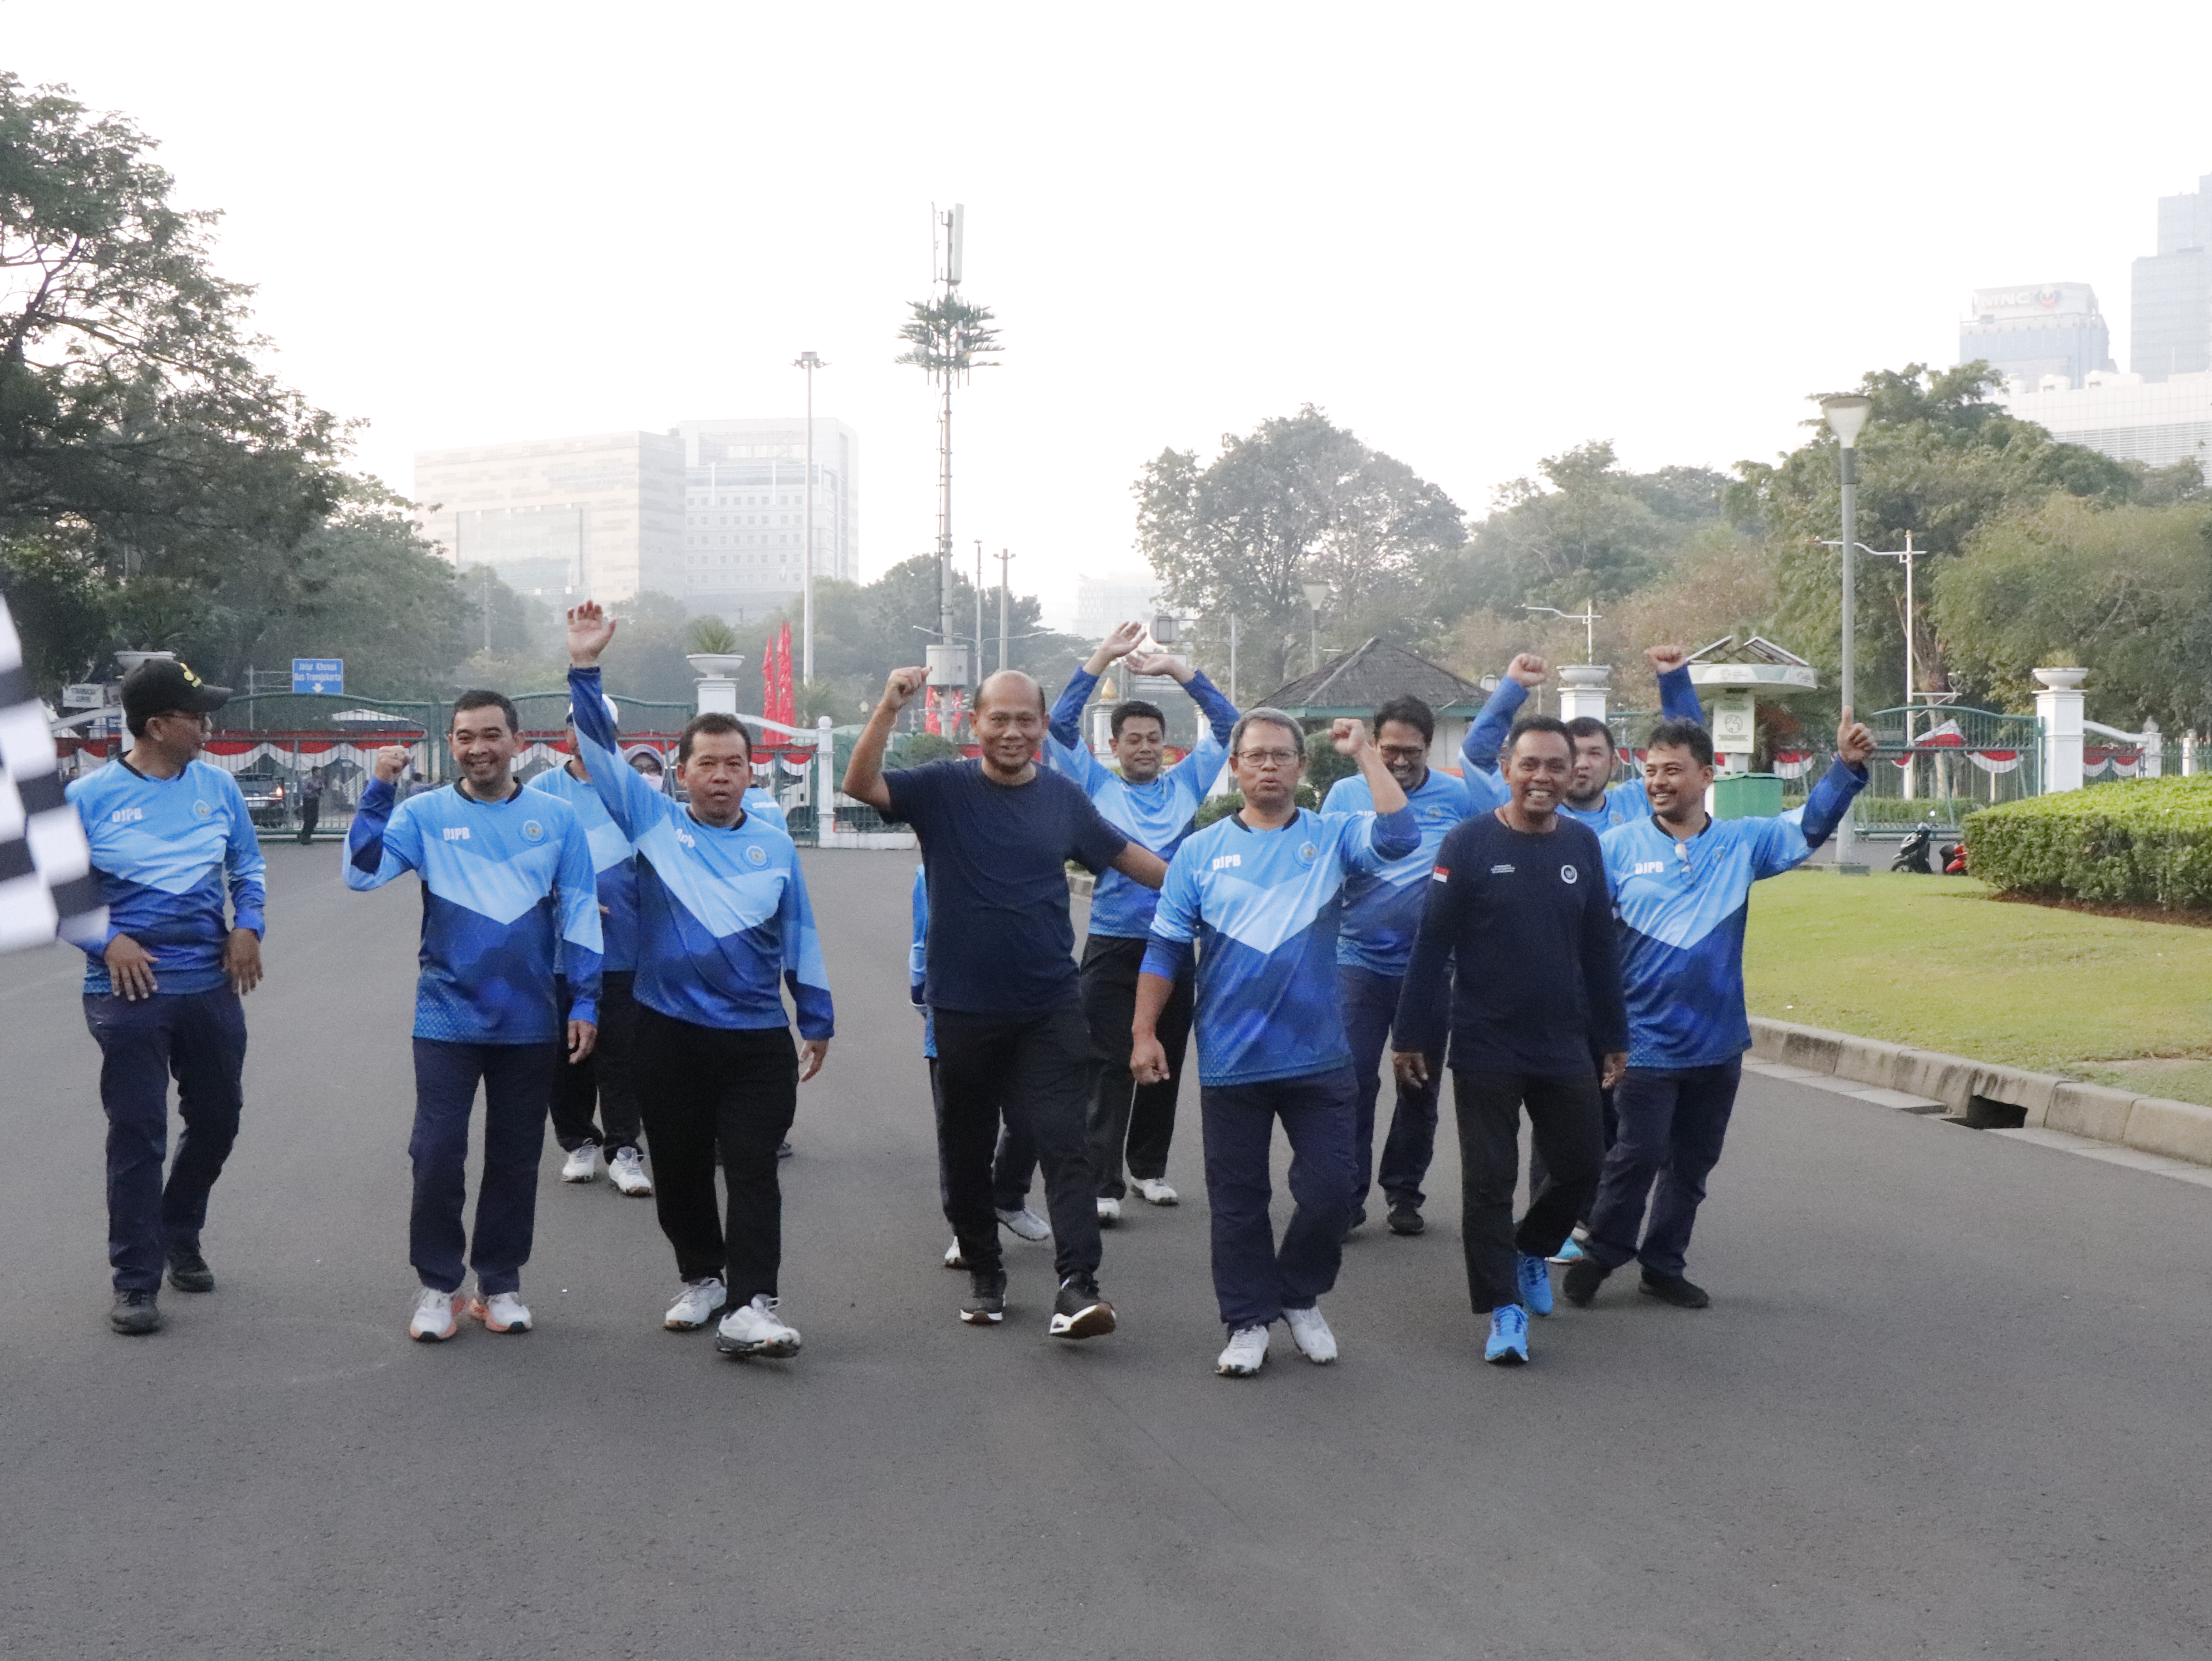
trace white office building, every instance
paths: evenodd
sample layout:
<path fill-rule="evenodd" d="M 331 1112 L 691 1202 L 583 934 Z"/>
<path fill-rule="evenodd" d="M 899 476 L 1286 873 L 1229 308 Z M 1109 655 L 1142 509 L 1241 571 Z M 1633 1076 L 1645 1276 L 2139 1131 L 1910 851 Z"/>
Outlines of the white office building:
<path fill-rule="evenodd" d="M 682 443 L 684 466 L 684 596 L 693 611 L 715 613 L 732 622 L 756 618 L 787 605 L 804 587 L 807 435 L 804 417 L 784 420 L 719 420 L 681 422 L 673 431 Z M 814 568 L 817 579 L 860 580 L 857 434 L 839 420 L 818 416 L 814 423 Z"/>
<path fill-rule="evenodd" d="M 2033 389 L 2026 381 L 2014 381 L 2002 399 L 2012 413 L 2045 426 L 2056 436 L 2118 459 L 2137 460 L 2156 468 L 2193 458 L 2212 478 L 2212 372 L 2176 374 L 2153 382 L 2136 374 L 2091 373 L 2081 388 Z"/>
<path fill-rule="evenodd" d="M 1074 632 L 1086 640 L 1098 641 L 1123 622 L 1138 619 L 1149 624 L 1158 608 L 1157 598 L 1163 586 L 1158 578 L 1139 571 L 1117 573 L 1102 576 L 1080 575 L 1077 578 Z"/>

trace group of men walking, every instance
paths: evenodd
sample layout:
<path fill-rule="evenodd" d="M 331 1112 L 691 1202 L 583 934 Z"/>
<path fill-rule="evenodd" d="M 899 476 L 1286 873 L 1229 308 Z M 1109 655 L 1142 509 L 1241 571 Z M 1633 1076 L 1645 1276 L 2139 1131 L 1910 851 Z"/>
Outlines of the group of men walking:
<path fill-rule="evenodd" d="M 1643 1289 L 1683 1307 L 1706 1301 L 1685 1273 L 1689 1232 L 1724 1135 L 1747 1044 L 1740 958 L 1749 885 L 1802 861 L 1849 810 L 1873 744 L 1845 711 L 1835 767 L 1792 816 L 1717 822 L 1705 810 L 1714 757 L 1680 652 L 1654 649 L 1664 703 L 1638 781 L 1611 785 L 1619 743 L 1607 726 L 1520 713 L 1548 666 L 1518 656 L 1465 739 L 1457 775 L 1431 766 L 1435 715 L 1412 697 L 1334 725 L 1330 742 L 1353 769 L 1316 808 L 1300 806 L 1307 735 L 1283 710 L 1244 711 L 1128 624 L 1104 640 L 1050 708 L 1034 678 L 1004 670 L 979 688 L 973 720 L 980 758 L 885 770 L 888 737 L 926 673 L 896 670 L 853 751 L 843 789 L 919 835 L 913 985 L 927 1018 L 943 1208 L 969 1281 L 962 1321 L 1003 1323 L 1011 1288 L 1000 1228 L 1054 1241 L 1049 1334 L 1081 1341 L 1116 1329 L 1100 1279 L 1103 1236 L 1128 1198 L 1176 1204 L 1166 1168 L 1187 1046 L 1194 1035 L 1223 1374 L 1256 1373 L 1279 1320 L 1309 1360 L 1334 1361 L 1339 1343 L 1320 1308 L 1376 1184 L 1393 1233 L 1419 1234 L 1444 1073 L 1453 1077 L 1468 1284 L 1492 1362 L 1527 1360 L 1528 1317 L 1553 1311 L 1552 1259 L 1571 1302 L 1589 1304 L 1610 1271 L 1640 1258 Z M 416 1019 L 411 1335 L 441 1342 L 471 1316 L 497 1333 L 530 1328 L 520 1278 L 532 1246 L 538 1159 L 550 1108 L 571 1181 L 607 1173 L 622 1192 L 653 1197 L 682 1283 L 664 1325 L 715 1329 L 726 1354 L 787 1357 L 801 1341 L 781 1311 L 779 1147 L 832 1038 L 834 1013 L 803 873 L 771 799 L 751 788 L 750 737 L 734 716 L 701 715 L 678 744 L 680 803 L 624 763 L 598 666 L 616 625 L 591 603 L 570 612 L 571 761 L 521 787 L 514 707 L 497 692 L 463 693 L 449 734 L 455 786 L 399 797 L 408 751 L 381 751 L 345 839 L 346 883 L 366 891 L 415 871 L 425 896 Z M 102 1048 L 117 1330 L 158 1328 L 157 1288 L 212 1289 L 198 1232 L 238 1123 L 245 994 L 259 977 L 263 865 L 235 783 L 197 755 L 222 691 L 158 659 L 125 678 L 131 753 L 72 786 L 112 906 L 107 938 L 88 942 L 87 1019 Z M 1177 679 L 1200 709 L 1198 743 L 1168 766 L 1165 713 L 1136 698 L 1112 706 L 1109 768 L 1085 744 L 1081 715 L 1115 663 Z M 1290 1141 L 1292 1220 L 1278 1241 L 1268 1216 L 1275 1122 Z M 486 1149 L 472 1231 L 463 1223 L 468 1120 L 483 1086 Z M 1079 961 L 1066 876 L 1071 861 L 1098 876 Z M 1196 830 L 1201 803 L 1224 763 L 1238 795 L 1233 811 Z M 165 1187 L 167 1074 L 177 1077 L 185 1134 Z M 1522 1114 L 1532 1125 L 1530 1205 L 1513 1219 Z M 1397 1092 L 1376 1169 L 1376 1104 L 1386 1046 Z M 1048 1220 L 1022 1197 L 1040 1170 Z"/>

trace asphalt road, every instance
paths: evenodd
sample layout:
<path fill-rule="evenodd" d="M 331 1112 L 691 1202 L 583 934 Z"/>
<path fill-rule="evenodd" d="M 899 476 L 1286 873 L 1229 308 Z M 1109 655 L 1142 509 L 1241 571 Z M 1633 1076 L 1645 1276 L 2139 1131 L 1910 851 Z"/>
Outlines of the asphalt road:
<path fill-rule="evenodd" d="M 648 1203 L 559 1184 L 550 1138 L 528 1293 L 537 1332 L 410 1345 L 404 1237 L 416 889 L 345 893 L 334 849 L 274 848 L 267 984 L 252 997 L 247 1119 L 206 1234 L 216 1293 L 163 1296 L 168 1329 L 143 1341 L 109 1334 L 95 1051 L 81 1023 L 74 953 L 0 960 L 0 1063 L 11 1153 L 0 1171 L 0 1653 L 25 1657 L 240 1657 L 1358 1658 L 2201 1658 L 2208 1649 L 2206 1349 L 2212 1329 L 2212 1192 L 1767 1079 L 1749 1079 L 1692 1263 L 1716 1301 L 1698 1314 L 1658 1307 L 1616 1277 L 1595 1308 L 1538 1322 L 1528 1368 L 1485 1367 L 1457 1256 L 1455 1151 L 1440 1149 L 1427 1236 L 1357 1239 L 1328 1309 L 1345 1349 L 1334 1368 L 1308 1366 L 1283 1342 L 1257 1381 L 1218 1380 L 1194 1134 L 1171 1171 L 1189 1200 L 1109 1234 L 1103 1283 L 1123 1314 L 1119 1335 L 1075 1348 L 1047 1339 L 1048 1251 L 1014 1244 L 1009 1323 L 979 1331 L 954 1320 L 915 1024 L 902 992 L 908 859 L 854 852 L 808 858 L 842 1021 L 825 1074 L 805 1089 L 787 1183 L 787 1311 L 806 1340 L 794 1362 L 738 1364 L 658 1325 L 675 1280 Z"/>

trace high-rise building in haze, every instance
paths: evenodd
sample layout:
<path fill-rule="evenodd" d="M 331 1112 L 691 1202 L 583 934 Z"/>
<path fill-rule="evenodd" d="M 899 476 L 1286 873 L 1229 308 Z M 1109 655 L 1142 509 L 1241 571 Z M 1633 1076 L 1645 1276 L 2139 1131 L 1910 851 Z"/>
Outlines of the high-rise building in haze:
<path fill-rule="evenodd" d="M 1154 600 L 1162 586 L 1158 579 L 1140 571 L 1112 574 L 1103 577 L 1079 575 L 1077 580 L 1074 633 L 1093 642 L 1103 638 L 1124 621 L 1139 620 L 1149 624 L 1158 608 Z"/>
<path fill-rule="evenodd" d="M 804 419 L 690 421 L 664 433 L 630 431 L 417 453 L 413 489 L 423 531 L 460 569 L 484 565 L 515 590 L 560 607 L 584 597 L 619 602 L 646 590 L 680 598 L 690 610 L 743 622 L 787 605 L 804 584 L 806 425 Z M 835 418 L 816 417 L 815 564 L 817 576 L 858 580 L 857 435 Z"/>
<path fill-rule="evenodd" d="M 2148 382 L 2161 381 L 2172 375 L 2212 371 L 2212 173 L 2200 178 L 2198 191 L 2159 198 L 2156 254 L 2133 262 L 2130 368 Z"/>
<path fill-rule="evenodd" d="M 2090 373 L 2114 370 L 2109 354 L 2109 331 L 2090 287 L 2081 283 L 2054 283 L 1974 290 L 1972 317 L 1960 325 L 1959 362 L 1986 359 L 2010 381 L 2022 382 L 2029 391 L 2079 388 Z"/>

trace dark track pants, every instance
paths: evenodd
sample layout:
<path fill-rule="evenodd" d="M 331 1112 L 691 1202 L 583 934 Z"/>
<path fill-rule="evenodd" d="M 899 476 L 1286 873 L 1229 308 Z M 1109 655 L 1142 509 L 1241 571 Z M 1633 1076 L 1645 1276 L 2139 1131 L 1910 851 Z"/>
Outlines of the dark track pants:
<path fill-rule="evenodd" d="M 1471 1306 L 1478 1315 L 1522 1301 L 1516 1278 L 1517 1256 L 1547 1257 L 1558 1251 L 1590 1203 L 1603 1157 L 1598 1084 L 1595 1074 L 1543 1075 L 1455 1070 L 1452 1076 L 1462 1165 L 1462 1235 Z M 1511 1211 L 1517 1177 L 1519 1120 L 1524 1106 L 1548 1173 L 1516 1229 Z"/>
<path fill-rule="evenodd" d="M 776 1151 L 795 1119 L 798 1067 L 797 1048 L 787 1028 L 720 1029 L 685 1022 L 640 1005 L 637 1016 L 637 1082 L 645 1128 L 653 1151 L 656 1214 L 685 1281 L 722 1277 L 733 1310 L 763 1293 L 777 1296 L 781 1256 L 781 1196 Z M 718 1155 L 727 1194 L 726 1225 L 717 1199 L 714 1179 Z"/>
<path fill-rule="evenodd" d="M 1358 1092 L 1355 1131 L 1358 1183 L 1353 1202 L 1353 1215 L 1364 1205 L 1375 1169 L 1373 1147 L 1383 1056 L 1389 1039 L 1403 979 L 1340 964 L 1337 970 L 1340 1001 Z M 1376 1177 L 1388 1202 L 1406 1202 L 1418 1210 L 1426 1199 L 1421 1185 L 1433 1157 L 1443 1056 L 1428 1056 L 1430 1083 L 1417 1089 L 1397 1083 L 1394 1113 Z"/>
<path fill-rule="evenodd" d="M 1220 1318 L 1231 1330 L 1279 1319 L 1285 1308 L 1310 1308 L 1335 1283 L 1357 1180 L 1353 1141 L 1357 1085 L 1348 1064 L 1328 1071 L 1255 1084 L 1200 1086 L 1206 1177 L 1211 1214 L 1212 1265 Z M 1270 1154 L 1273 1123 L 1280 1117 L 1292 1154 L 1287 1178 L 1295 1208 L 1278 1248 L 1270 1220 Z"/>
<path fill-rule="evenodd" d="M 641 1119 L 634 1075 L 637 1008 L 633 994 L 634 971 L 608 971 L 603 974 L 594 1051 L 580 1064 L 563 1064 L 557 1075 L 550 1109 L 555 1137 L 566 1153 L 589 1143 L 599 1146 L 610 1155 L 622 1148 L 638 1147 Z M 565 977 L 556 977 L 556 1001 L 566 1020 L 572 995 Z"/>
<path fill-rule="evenodd" d="M 101 1050 L 100 1095 L 108 1125 L 106 1149 L 110 1260 L 117 1290 L 157 1291 L 171 1250 L 197 1249 L 211 1190 L 236 1140 L 242 1107 L 241 1074 L 247 1039 L 240 999 L 227 985 L 198 993 L 161 994 L 134 1001 L 113 995 L 88 995 L 82 1000 L 88 1027 Z M 167 1089 L 174 1076 L 183 1129 L 165 1185 L 162 1175 L 167 1151 Z"/>
<path fill-rule="evenodd" d="M 1011 1212 L 1023 1209 L 1037 1163 L 1035 1148 L 1025 1123 L 1018 1126 L 1006 1120 L 1002 1106 L 992 1171 L 994 1209 Z M 938 1059 L 932 1056 L 927 1061 L 934 1116 L 941 1141 L 944 1106 Z M 951 1202 L 941 1152 L 939 1162 L 941 1206 Z"/>
<path fill-rule="evenodd" d="M 1128 1070 L 1137 980 L 1148 940 L 1095 935 L 1087 938 L 1080 969 L 1080 996 L 1094 1046 L 1101 1058 L 1088 1120 L 1088 1141 L 1098 1196 L 1119 1199 L 1125 1196 L 1124 1153 L 1128 1177 L 1156 1180 L 1165 1175 L 1192 1018 L 1194 984 L 1188 966 L 1176 983 L 1155 1029 L 1167 1056 L 1170 1075 L 1161 1082 L 1138 1086 Z"/>
<path fill-rule="evenodd" d="M 417 1101 L 410 1149 L 414 1176 L 409 1257 L 424 1286 L 448 1293 L 461 1288 L 467 1268 L 474 1268 L 485 1295 L 519 1290 L 520 1269 L 532 1251 L 538 1161 L 556 1068 L 566 1064 L 563 1043 L 503 1044 L 456 1043 L 415 1037 L 413 1044 Z M 480 1081 L 485 1096 L 484 1154 L 472 1233 L 464 1230 L 470 1116 Z"/>
<path fill-rule="evenodd" d="M 946 1192 L 945 1212 L 972 1272 L 994 1275 L 1002 1269 L 1003 1256 L 994 1201 L 993 1157 L 1000 1116 L 1030 1137 L 1042 1172 L 1060 1277 L 1095 1277 L 1103 1256 L 1085 1129 L 1097 1061 L 1079 1003 L 1073 1001 L 1053 1010 L 1006 1017 L 933 1007 L 941 1111 L 939 1124 L 940 1177 Z"/>
<path fill-rule="evenodd" d="M 1686 1251 L 1708 1177 L 1720 1157 L 1741 1078 L 1741 1057 L 1723 1063 L 1681 1071 L 1630 1068 L 1615 1090 L 1618 1136 L 1605 1159 L 1596 1197 L 1589 1214 L 1586 1251 L 1609 1271 L 1635 1257 L 1656 1274 L 1678 1277 L 1686 1272 Z"/>

